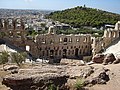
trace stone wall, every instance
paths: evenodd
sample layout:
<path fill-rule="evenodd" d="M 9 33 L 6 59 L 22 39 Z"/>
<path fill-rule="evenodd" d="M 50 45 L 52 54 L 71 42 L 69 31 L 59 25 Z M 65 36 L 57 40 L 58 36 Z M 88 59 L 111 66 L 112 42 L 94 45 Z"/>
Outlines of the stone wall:
<path fill-rule="evenodd" d="M 115 29 L 108 29 L 104 31 L 104 33 L 103 37 L 93 38 L 93 42 L 92 46 L 93 50 L 93 55 L 94 55 L 102 51 L 106 48 L 112 43 L 116 40 L 119 39 L 120 35 L 120 23 L 119 20 L 117 24 L 116 22 Z"/>
<path fill-rule="evenodd" d="M 60 34 L 62 35 L 57 35 L 55 31 L 55 29 L 52 25 L 52 27 L 50 27 L 48 33 L 46 34 L 42 34 L 37 36 L 36 39 L 36 43 L 38 47 L 39 52 L 38 50 L 39 56 L 41 58 L 47 58 L 51 57 L 58 58 L 79 58 L 85 55 L 91 55 L 91 35 L 88 34 L 84 35 L 80 34 L 76 35 L 68 35 Z"/>
<path fill-rule="evenodd" d="M 26 35 L 27 34 L 25 30 L 25 20 L 22 18 L 1 18 L 0 21 L 0 32 L 4 32 L 6 34 L 1 38 L 3 38 L 12 44 L 24 50 L 25 50 L 26 45 L 30 47 L 30 49 L 31 50 L 27 51 L 37 58 L 43 58 L 48 59 L 53 58 L 51 59 L 70 58 L 77 58 L 81 59 L 84 57 L 82 56 L 94 55 L 105 49 L 107 47 L 113 42 L 120 37 L 119 35 L 120 33 L 120 22 L 118 21 L 115 26 L 115 29 L 109 29 L 104 31 L 104 33 L 103 37 L 92 38 L 90 34 L 82 34 L 72 35 L 74 34 L 66 35 L 62 34 L 58 35 L 56 33 L 56 27 L 54 26 L 50 26 L 47 34 L 41 34 L 36 36 L 35 39 L 36 40 L 27 40 Z"/>

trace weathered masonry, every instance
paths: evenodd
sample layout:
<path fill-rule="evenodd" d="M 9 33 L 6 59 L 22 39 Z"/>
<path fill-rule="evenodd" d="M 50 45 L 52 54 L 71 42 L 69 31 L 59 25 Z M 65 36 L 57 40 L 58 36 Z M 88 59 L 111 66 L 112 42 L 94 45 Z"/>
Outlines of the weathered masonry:
<path fill-rule="evenodd" d="M 62 35 L 57 35 L 55 29 L 55 28 L 56 27 L 53 26 L 49 27 L 49 30 L 47 34 L 38 35 L 36 38 L 36 43 L 38 47 L 39 58 L 82 58 L 82 57 L 87 55 L 91 55 L 91 35 L 87 34 L 85 35 L 81 34 L 73 35 L 72 34 L 68 35 L 60 34 Z"/>
<path fill-rule="evenodd" d="M 120 21 L 117 22 L 114 29 L 112 29 L 104 30 L 104 34 L 103 37 L 96 37 L 98 38 L 93 37 L 92 38 L 90 34 L 80 34 L 72 35 L 74 34 L 66 35 L 62 34 L 58 35 L 56 33 L 56 26 L 50 26 L 47 34 L 42 34 L 36 35 L 36 37 L 34 39 L 30 40 L 27 38 L 25 27 L 25 22 L 26 20 L 22 18 L 0 18 L 0 32 L 2 33 L 0 36 L 3 39 L 12 46 L 15 46 L 14 49 L 18 49 L 19 48 L 25 51 L 26 51 L 32 56 L 36 58 L 41 58 L 48 59 L 52 58 L 53 59 L 70 58 L 77 58 L 81 59 L 85 56 L 94 55 L 98 53 L 103 50 L 116 40 L 120 39 Z M 27 50 L 26 48 L 27 46 Z"/>
<path fill-rule="evenodd" d="M 0 27 L 1 37 L 13 45 L 14 45 L 22 49 L 25 49 L 26 43 L 25 45 L 26 36 L 25 25 L 23 21 L 25 21 L 23 19 L 19 18 L 0 18 Z"/>

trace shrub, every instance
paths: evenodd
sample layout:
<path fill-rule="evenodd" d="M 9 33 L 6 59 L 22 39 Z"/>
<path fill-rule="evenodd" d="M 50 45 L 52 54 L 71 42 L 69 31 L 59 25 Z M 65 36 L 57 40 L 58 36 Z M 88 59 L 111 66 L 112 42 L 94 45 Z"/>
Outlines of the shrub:
<path fill-rule="evenodd" d="M 13 52 L 15 53 L 11 53 L 11 58 L 13 63 L 14 61 L 19 67 L 24 60 L 25 62 L 25 60 L 27 56 L 28 55 L 24 52 L 20 53 Z"/>
<path fill-rule="evenodd" d="M 78 90 L 83 90 L 83 85 L 84 87 L 83 82 L 83 80 L 81 79 L 77 79 L 75 85 L 74 83 L 74 88 Z"/>

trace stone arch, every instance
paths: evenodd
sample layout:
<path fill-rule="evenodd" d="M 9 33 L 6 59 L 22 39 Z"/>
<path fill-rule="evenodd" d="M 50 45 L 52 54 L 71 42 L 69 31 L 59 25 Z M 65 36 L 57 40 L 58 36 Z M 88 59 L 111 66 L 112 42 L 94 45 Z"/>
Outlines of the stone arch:
<path fill-rule="evenodd" d="M 62 42 L 62 38 L 60 36 L 59 40 L 60 44 Z"/>
<path fill-rule="evenodd" d="M 2 17 L 0 20 L 0 29 L 3 29 L 4 27 L 5 21 Z"/>
<path fill-rule="evenodd" d="M 13 25 L 14 20 L 12 18 L 8 18 L 7 21 L 8 22 L 7 27 L 9 29 L 14 29 L 14 23 Z"/>
<path fill-rule="evenodd" d="M 55 27 L 54 26 L 50 26 L 48 32 L 48 34 L 56 34 Z"/>
<path fill-rule="evenodd" d="M 14 28 L 19 29 L 21 29 L 21 20 L 22 19 L 18 18 L 14 20 L 16 21 L 15 22 L 16 26 L 15 24 L 16 27 Z"/>
<path fill-rule="evenodd" d="M 69 42 L 72 42 L 72 38 L 69 38 Z"/>
<path fill-rule="evenodd" d="M 59 50 L 59 54 L 61 57 L 61 50 Z"/>
<path fill-rule="evenodd" d="M 75 56 L 78 57 L 79 55 L 79 49 L 77 47 L 75 50 Z"/>
<path fill-rule="evenodd" d="M 50 50 L 50 57 L 53 57 L 54 55 L 54 50 Z"/>
<path fill-rule="evenodd" d="M 26 19 L 21 18 L 21 27 L 23 31 L 25 29 L 25 25 Z"/>
<path fill-rule="evenodd" d="M 72 54 L 71 53 L 71 50 L 68 50 L 68 55 Z"/>
<path fill-rule="evenodd" d="M 0 29 L 8 30 L 7 29 L 7 20 L 5 18 L 1 18 L 0 21 Z"/>
<path fill-rule="evenodd" d="M 66 58 L 67 56 L 67 49 L 63 49 L 63 58 Z"/>
<path fill-rule="evenodd" d="M 112 36 L 112 32 L 110 30 L 109 32 L 109 38 L 113 37 Z"/>
<path fill-rule="evenodd" d="M 79 42 L 80 41 L 79 38 L 76 38 L 76 42 Z"/>
<path fill-rule="evenodd" d="M 67 38 L 65 36 L 64 41 L 65 42 L 67 42 Z"/>
<path fill-rule="evenodd" d="M 109 34 L 108 30 L 105 30 L 104 33 L 104 37 L 108 37 L 109 35 Z"/>
<path fill-rule="evenodd" d="M 82 41 L 86 43 L 87 41 L 87 37 L 84 37 L 84 41 Z"/>
<path fill-rule="evenodd" d="M 114 33 L 113 37 L 116 37 L 117 36 L 116 31 L 112 32 Z"/>

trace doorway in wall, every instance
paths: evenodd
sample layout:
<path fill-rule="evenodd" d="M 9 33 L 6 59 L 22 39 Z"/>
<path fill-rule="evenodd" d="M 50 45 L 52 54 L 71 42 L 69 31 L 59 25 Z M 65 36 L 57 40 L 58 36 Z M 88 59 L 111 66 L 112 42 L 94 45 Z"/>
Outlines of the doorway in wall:
<path fill-rule="evenodd" d="M 67 49 L 63 49 L 63 58 L 66 58 L 67 56 Z"/>
<path fill-rule="evenodd" d="M 79 57 L 78 53 L 79 49 L 77 47 L 75 50 L 75 57 Z"/>

